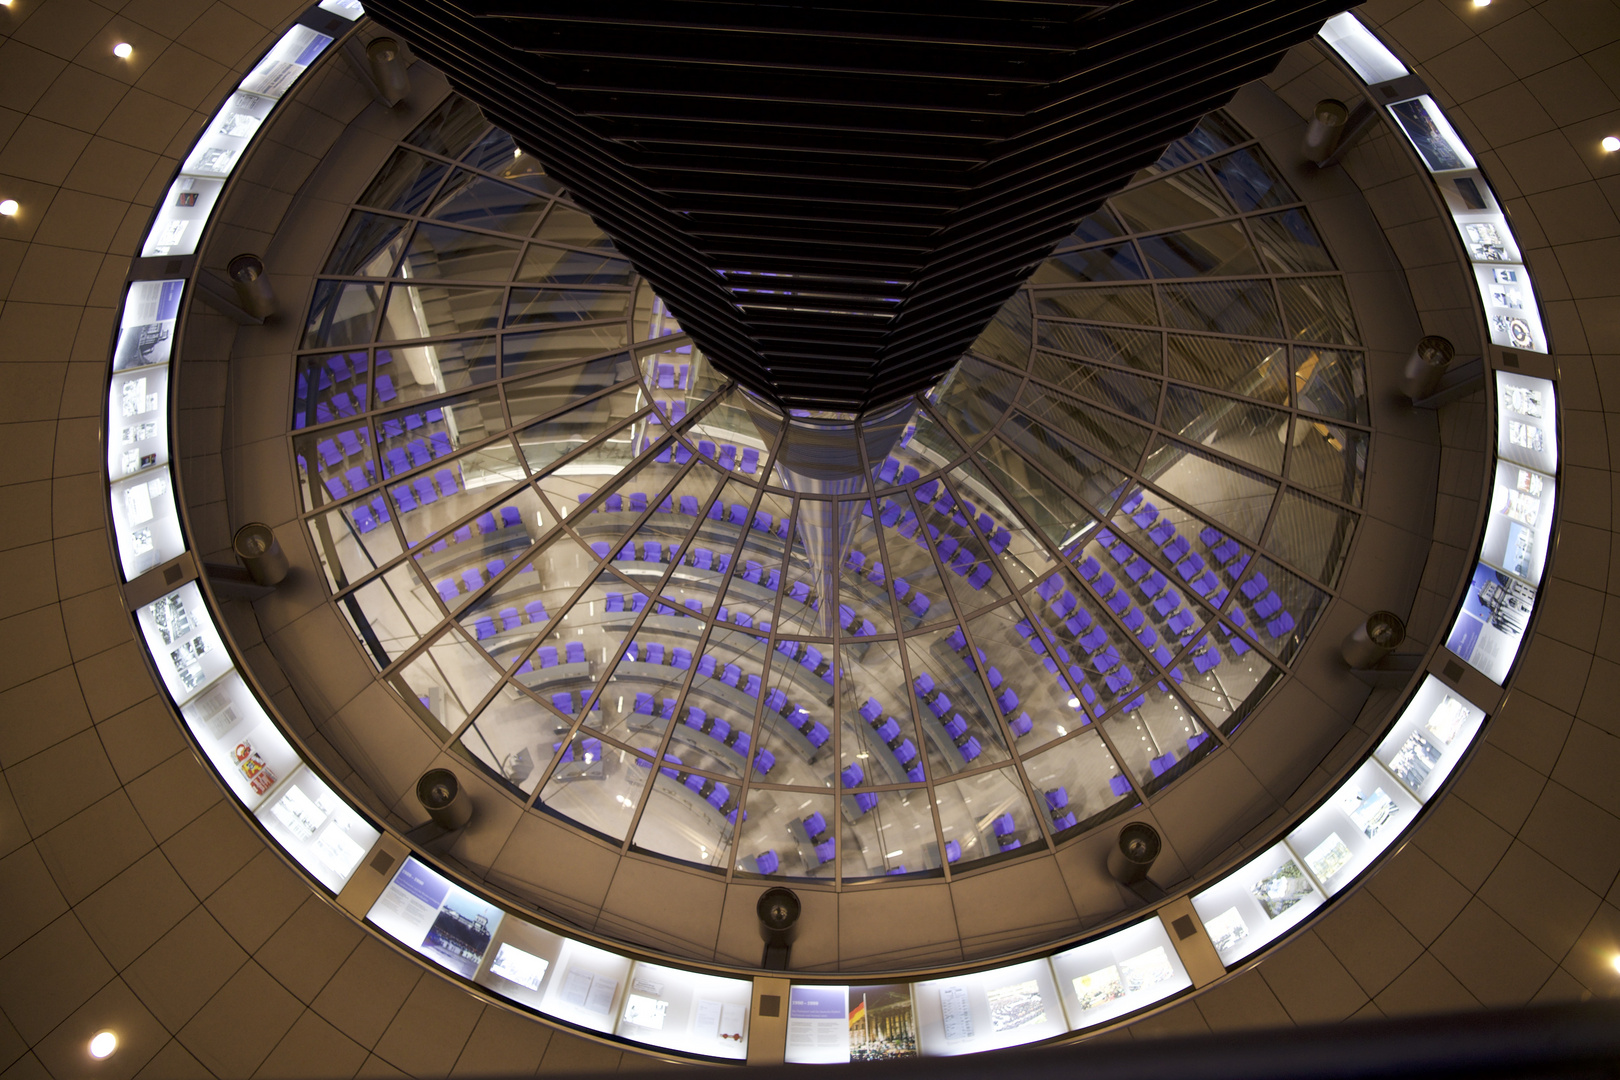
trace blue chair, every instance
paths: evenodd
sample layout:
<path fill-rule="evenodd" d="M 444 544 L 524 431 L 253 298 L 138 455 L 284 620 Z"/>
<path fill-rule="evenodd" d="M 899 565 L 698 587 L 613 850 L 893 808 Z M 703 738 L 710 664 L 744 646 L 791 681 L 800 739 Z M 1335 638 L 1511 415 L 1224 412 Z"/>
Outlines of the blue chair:
<path fill-rule="evenodd" d="M 773 850 L 767 850 L 755 856 L 756 869 L 762 874 L 767 875 L 775 873 L 780 864 L 778 853 Z"/>
<path fill-rule="evenodd" d="M 802 823 L 806 833 L 813 840 L 827 832 L 827 824 L 823 815 L 819 812 L 815 812 L 803 819 Z"/>

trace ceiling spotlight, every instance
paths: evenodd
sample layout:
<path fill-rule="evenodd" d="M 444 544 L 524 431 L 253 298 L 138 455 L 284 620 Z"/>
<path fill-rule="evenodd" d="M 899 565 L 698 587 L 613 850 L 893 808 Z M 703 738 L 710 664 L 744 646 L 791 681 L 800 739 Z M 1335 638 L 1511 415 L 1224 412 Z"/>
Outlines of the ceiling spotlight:
<path fill-rule="evenodd" d="M 1612 959 L 1611 962 L 1616 971 L 1620 973 L 1620 954 L 1616 954 Z"/>
<path fill-rule="evenodd" d="M 1602 139 L 1601 146 L 1604 151 L 1612 153 L 1620 150 L 1620 137 L 1612 136 L 1607 136 Z"/>
<path fill-rule="evenodd" d="M 116 1035 L 108 1030 L 103 1030 L 94 1035 L 89 1043 L 89 1051 L 91 1056 L 99 1060 L 109 1057 L 116 1049 L 118 1040 Z"/>
<path fill-rule="evenodd" d="M 127 59 L 133 54 L 133 48 L 128 42 L 121 42 L 114 46 L 113 52 L 115 56 L 121 59 Z"/>
<path fill-rule="evenodd" d="M 6 199 L 0 202 L 0 216 L 12 216 L 18 213 L 20 208 L 18 202 L 13 199 Z"/>
<path fill-rule="evenodd" d="M 1481 8 L 1488 7 L 1492 0 L 1472 0 L 1473 6 L 1476 8 Z"/>

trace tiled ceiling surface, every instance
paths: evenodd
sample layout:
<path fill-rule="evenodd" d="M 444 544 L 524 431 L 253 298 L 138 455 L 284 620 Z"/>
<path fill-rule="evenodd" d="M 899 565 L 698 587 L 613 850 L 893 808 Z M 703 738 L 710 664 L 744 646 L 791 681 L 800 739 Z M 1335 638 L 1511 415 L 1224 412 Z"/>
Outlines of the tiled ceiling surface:
<path fill-rule="evenodd" d="M 0 196 L 18 199 L 24 211 L 0 222 L 0 420 L 5 514 L 0 524 L 0 865 L 0 1077 L 84 1075 L 83 1041 L 103 1025 L 125 1034 L 106 1075 L 434 1075 L 618 1068 L 622 1054 L 489 1008 L 375 943 L 316 899 L 245 829 L 183 745 L 138 657 L 117 597 L 100 506 L 96 428 L 114 302 L 137 232 L 204 114 L 295 7 L 267 2 L 13 0 L 0 14 Z M 1620 661 L 1620 557 L 1611 510 L 1610 424 L 1620 436 L 1620 159 L 1603 157 L 1598 139 L 1620 132 L 1620 9 L 1605 0 L 1499 0 L 1482 10 L 1465 0 L 1385 0 L 1359 9 L 1425 77 L 1456 118 L 1510 207 L 1547 305 L 1565 389 L 1566 499 L 1542 617 L 1505 705 L 1456 791 L 1364 890 L 1251 972 L 1128 1030 L 1139 1036 L 1612 995 L 1620 985 L 1610 961 L 1620 943 L 1620 727 L 1612 707 Z M 1423 206 L 1421 194 L 1394 184 L 1369 188 L 1397 247 L 1448 244 L 1426 225 L 1401 225 L 1402 206 Z M 1293 57 L 1270 82 L 1297 108 L 1346 91 L 1335 74 Z M 1373 176 L 1372 145 L 1348 166 Z M 110 55 L 118 40 L 136 47 L 128 63 Z"/>

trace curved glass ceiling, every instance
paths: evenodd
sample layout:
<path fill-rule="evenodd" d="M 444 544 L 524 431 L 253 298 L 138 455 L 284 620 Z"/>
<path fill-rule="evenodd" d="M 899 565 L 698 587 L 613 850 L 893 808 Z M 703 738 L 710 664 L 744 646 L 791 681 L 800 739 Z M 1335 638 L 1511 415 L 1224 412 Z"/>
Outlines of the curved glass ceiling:
<path fill-rule="evenodd" d="M 1343 281 L 1299 200 L 1257 146 L 1223 115 L 1212 116 L 1081 227 L 1006 305 L 969 355 L 929 393 L 872 416 L 781 415 L 716 372 L 600 231 L 511 139 L 453 96 L 401 145 L 354 207 L 315 290 L 297 365 L 292 434 L 308 526 L 337 603 L 385 680 L 435 738 L 535 805 L 621 844 L 726 872 L 847 882 L 950 871 L 1062 842 L 1144 802 L 1224 744 L 1286 670 L 1331 594 L 1357 524 L 1369 440 L 1363 357 Z"/>

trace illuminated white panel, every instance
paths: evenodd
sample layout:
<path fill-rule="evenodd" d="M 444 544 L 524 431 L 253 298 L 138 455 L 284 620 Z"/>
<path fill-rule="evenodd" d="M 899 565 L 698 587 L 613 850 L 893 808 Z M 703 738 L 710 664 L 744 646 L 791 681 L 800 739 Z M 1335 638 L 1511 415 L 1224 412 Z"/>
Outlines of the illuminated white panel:
<path fill-rule="evenodd" d="M 1323 896 L 1286 845 L 1278 844 L 1191 898 L 1192 902 L 1223 963 L 1230 966 L 1290 930 L 1324 902 Z"/>
<path fill-rule="evenodd" d="M 1496 468 L 1490 512 L 1487 516 L 1480 554 L 1482 560 L 1534 585 L 1540 583 L 1550 539 L 1556 489 L 1554 478 L 1506 461 L 1499 461 Z"/>
<path fill-rule="evenodd" d="M 579 1026 L 605 1033 L 612 1032 L 626 988 L 631 965 L 629 958 L 580 942 L 569 940 L 563 946 L 540 1007 L 543 1012 Z"/>
<path fill-rule="evenodd" d="M 1288 835 L 1288 842 L 1330 897 L 1349 884 L 1411 824 L 1421 804 L 1376 761 L 1369 759 L 1310 816 Z"/>
<path fill-rule="evenodd" d="M 1099 939 L 1054 955 L 1051 960 L 1058 986 L 1073 1029 L 1077 1030 L 1098 1025 L 1148 1006 L 1191 987 L 1192 983 L 1160 918 L 1150 918 Z"/>
<path fill-rule="evenodd" d="M 1050 962 L 1042 959 L 976 973 L 918 983 L 914 987 L 921 1053 L 932 1056 L 946 1056 L 997 1049 L 1051 1038 L 1067 1031 Z"/>
<path fill-rule="evenodd" d="M 108 408 L 107 467 L 109 480 L 117 480 L 168 462 L 169 369 L 166 364 L 114 373 L 110 381 Z"/>
<path fill-rule="evenodd" d="M 109 492 L 110 509 L 124 577 L 131 580 L 184 552 L 186 548 L 176 505 L 170 467 L 164 464 L 112 482 Z"/>
<path fill-rule="evenodd" d="M 509 914 L 497 929 L 483 963 L 474 977 L 474 981 L 507 998 L 539 1010 L 551 980 L 559 970 L 558 962 L 569 939 Z"/>
<path fill-rule="evenodd" d="M 1394 103 L 1389 106 L 1390 113 L 1415 147 L 1429 171 L 1437 173 L 1463 169 L 1474 169 L 1477 163 L 1431 96 L 1423 95 L 1408 100 Z"/>
<path fill-rule="evenodd" d="M 233 668 L 232 659 L 226 651 L 216 626 L 195 581 L 188 583 L 137 611 L 137 619 L 157 668 L 174 701 L 183 705 L 205 687 Z"/>
<path fill-rule="evenodd" d="M 404 945 L 447 970 L 470 980 L 481 964 L 505 912 L 418 861 L 409 856 L 366 915 L 368 920 Z"/>
<path fill-rule="evenodd" d="M 1476 566 L 1467 586 L 1460 611 L 1447 636 L 1445 647 L 1499 685 L 1503 685 L 1520 648 L 1536 599 L 1536 587 L 1480 561 Z"/>
<path fill-rule="evenodd" d="M 1556 393 L 1552 381 L 1504 371 L 1496 371 L 1498 425 L 1497 456 L 1548 474 L 1556 473 L 1558 464 L 1558 451 L 1556 430 Z"/>
<path fill-rule="evenodd" d="M 294 25 L 242 81 L 239 85 L 240 90 L 272 98 L 280 98 L 334 39 L 304 25 Z"/>
<path fill-rule="evenodd" d="M 309 768 L 300 764 L 255 814 L 274 840 L 334 895 L 340 891 L 381 834 Z"/>
<path fill-rule="evenodd" d="M 238 91 L 231 95 L 207 125 L 181 168 L 182 173 L 201 177 L 222 178 L 229 175 L 276 102 L 274 98 Z"/>
<path fill-rule="evenodd" d="M 339 16 L 350 21 L 355 21 L 364 15 L 364 9 L 360 0 L 323 0 L 317 5 L 320 9 Z"/>
<path fill-rule="evenodd" d="M 155 281 L 140 281 L 130 284 L 120 319 L 120 330 L 114 352 L 113 371 L 123 371 L 133 368 L 167 364 L 171 357 L 174 331 L 185 284 L 183 279 Z"/>
<path fill-rule="evenodd" d="M 1548 344 L 1530 276 L 1524 265 L 1476 263 L 1473 268 L 1492 342 L 1500 347 L 1539 353 L 1548 353 Z M 1467 236 L 1467 230 L 1490 227 L 1459 224 Z"/>
<path fill-rule="evenodd" d="M 297 753 L 260 704 L 239 672 L 233 668 L 198 693 L 180 712 L 210 762 L 235 796 L 251 811 L 257 809 L 266 797 L 302 764 Z"/>
<path fill-rule="evenodd" d="M 223 186 L 224 180 L 180 176 L 171 185 L 142 248 L 141 257 L 165 257 L 193 254 Z"/>
<path fill-rule="evenodd" d="M 850 1026 L 848 1016 L 848 996 L 850 988 L 846 985 L 792 985 L 789 994 L 785 1059 L 786 1063 L 825 1064 L 847 1063 L 850 1059 Z"/>
<path fill-rule="evenodd" d="M 1404 64 L 1352 14 L 1342 13 L 1329 19 L 1319 32 L 1319 36 L 1369 85 L 1385 82 L 1406 75 L 1408 71 Z"/>
<path fill-rule="evenodd" d="M 1484 717 L 1484 712 L 1431 674 L 1375 751 L 1375 757 L 1419 799 L 1426 802 L 1440 787 L 1472 742 Z"/>
<path fill-rule="evenodd" d="M 629 984 L 622 1001 L 616 1033 L 623 1038 L 679 1052 L 740 1060 L 746 1059 L 747 1025 L 752 995 L 752 980 L 728 978 L 640 962 L 630 972 Z"/>

